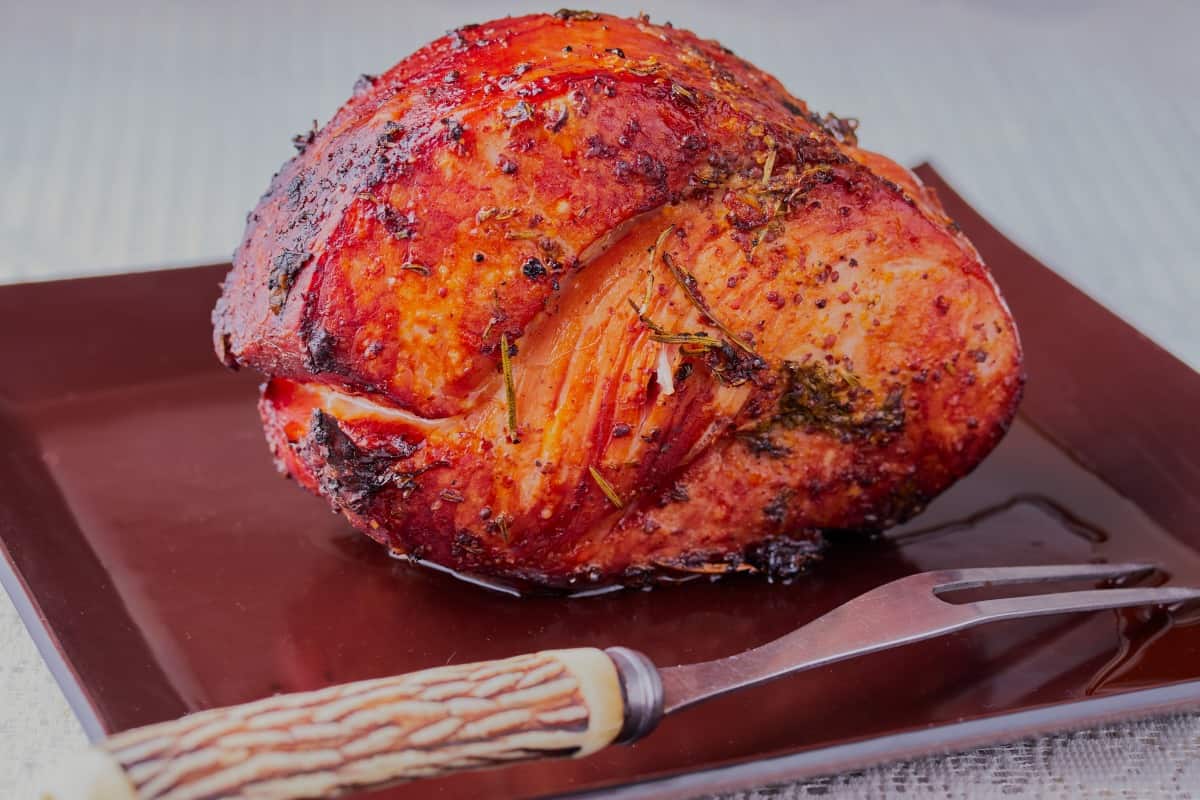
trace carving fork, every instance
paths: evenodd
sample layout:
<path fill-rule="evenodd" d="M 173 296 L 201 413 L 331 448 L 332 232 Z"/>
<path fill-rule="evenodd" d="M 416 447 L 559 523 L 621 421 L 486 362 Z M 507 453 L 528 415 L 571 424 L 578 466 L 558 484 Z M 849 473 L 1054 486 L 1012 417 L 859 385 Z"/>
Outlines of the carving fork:
<path fill-rule="evenodd" d="M 996 620 L 1147 605 L 1169 605 L 1200 598 L 1200 589 L 1181 587 L 1106 588 L 955 603 L 940 598 L 944 592 L 987 586 L 1069 580 L 1097 581 L 1141 575 L 1155 568 L 1145 564 L 1089 564 L 944 570 L 910 575 L 864 593 L 803 627 L 762 646 L 719 660 L 659 669 L 643 654 L 626 648 L 551 650 L 497 661 L 440 667 L 401 676 L 345 684 L 311 692 L 275 696 L 238 706 L 197 712 L 179 719 L 118 733 L 97 744 L 75 769 L 61 772 L 62 788 L 42 793 L 41 800 L 205 800 L 212 797 L 288 800 L 325 797 L 402 781 L 550 756 L 584 756 L 615 743 L 631 742 L 652 732 L 662 717 L 714 697 L 821 665 L 938 636 Z"/>

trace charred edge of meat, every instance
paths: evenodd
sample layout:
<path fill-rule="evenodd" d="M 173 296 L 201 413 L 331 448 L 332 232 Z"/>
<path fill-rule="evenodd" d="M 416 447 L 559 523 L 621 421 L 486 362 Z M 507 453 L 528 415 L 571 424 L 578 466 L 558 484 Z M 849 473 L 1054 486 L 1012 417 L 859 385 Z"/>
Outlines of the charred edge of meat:
<path fill-rule="evenodd" d="M 708 348 L 704 355 L 704 363 L 719 381 L 730 386 L 740 385 L 754 378 L 758 372 L 766 368 L 766 362 L 756 355 L 750 354 L 736 348 L 723 339 L 719 347 Z"/>
<path fill-rule="evenodd" d="M 790 488 L 784 488 L 777 493 L 763 508 L 763 513 L 766 518 L 777 526 L 781 526 L 786 522 L 791 500 L 795 492 Z"/>
<path fill-rule="evenodd" d="M 269 304 L 271 312 L 278 315 L 282 310 L 297 276 L 306 264 L 311 260 L 312 256 L 311 252 L 286 249 L 273 259 L 268 278 Z"/>
<path fill-rule="evenodd" d="M 599 19 L 599 14 L 589 10 L 578 10 L 562 8 L 554 12 L 554 16 L 562 20 L 594 21 Z"/>
<path fill-rule="evenodd" d="M 314 142 L 319 130 L 318 121 L 314 119 L 310 128 L 305 132 L 292 137 L 292 143 L 299 154 L 303 154 L 310 145 Z"/>
<path fill-rule="evenodd" d="M 240 367 L 233 349 L 232 334 L 226 331 L 222 331 L 218 335 L 219 358 L 224 366 L 232 371 L 238 371 Z M 221 303 L 218 306 L 218 314 L 221 313 Z"/>
<path fill-rule="evenodd" d="M 304 340 L 309 370 L 314 374 L 327 373 L 344 374 L 346 370 L 339 362 L 336 356 L 337 341 L 335 336 L 322 325 L 307 325 L 302 328 L 302 336 Z"/>
<path fill-rule="evenodd" d="M 521 567 L 509 562 L 502 571 L 486 560 L 484 541 L 468 530 L 457 530 L 450 545 L 459 558 L 474 565 L 455 572 L 528 596 L 568 596 L 577 592 L 619 587 L 630 589 L 676 584 L 702 578 L 713 580 L 736 574 L 763 575 L 770 580 L 785 581 L 793 579 L 821 560 L 828 544 L 822 531 L 815 529 L 801 529 L 788 534 L 772 536 L 739 552 L 713 552 L 684 554 L 676 558 L 630 567 L 610 579 L 600 580 L 602 572 L 594 567 L 584 567 L 565 574 Z M 403 552 L 393 548 L 393 555 L 424 567 L 425 553 L 415 551 Z"/>
<path fill-rule="evenodd" d="M 421 448 L 422 443 L 413 443 L 397 438 L 388 451 L 369 451 L 359 447 L 342 429 L 335 418 L 318 409 L 313 414 L 308 434 L 295 446 L 298 454 L 315 477 L 322 493 L 338 505 L 356 513 L 364 513 L 373 497 L 388 486 L 393 485 L 408 493 L 418 488 L 414 480 L 421 472 L 396 472 L 395 467 L 397 463 L 411 457 Z"/>
<path fill-rule="evenodd" d="M 817 363 L 802 364 L 785 360 L 781 370 L 784 388 L 778 400 L 777 414 L 752 430 L 739 434 L 739 438 L 754 452 L 776 457 L 785 456 L 790 451 L 770 438 L 770 433 L 776 426 L 831 434 L 846 442 L 858 441 L 878 446 L 886 445 L 905 427 L 905 414 L 902 388 L 892 388 L 880 404 L 872 405 L 873 393 L 859 385 L 858 380 Z"/>
<path fill-rule="evenodd" d="M 806 116 L 805 111 L 801 106 L 786 97 L 782 97 L 780 101 L 784 108 L 788 110 L 792 115 L 802 117 Z"/>
<path fill-rule="evenodd" d="M 679 581 L 704 576 L 714 579 L 739 573 L 764 575 L 770 580 L 791 580 L 820 559 L 827 545 L 821 530 L 805 529 L 786 534 L 773 535 L 747 547 L 742 552 L 720 553 L 690 553 L 668 561 L 658 561 L 650 566 L 640 566 L 627 569 L 618 582 L 627 587 L 642 587 Z"/>
<path fill-rule="evenodd" d="M 808 119 L 814 124 L 820 127 L 840 143 L 844 143 L 854 146 L 858 145 L 857 134 L 859 123 L 858 118 L 849 117 L 843 118 L 831 112 L 824 115 L 813 112 L 808 115 Z"/>
<path fill-rule="evenodd" d="M 882 531 L 908 521 L 923 511 L 933 497 L 923 490 L 915 477 L 909 476 L 891 491 L 886 501 L 875 513 L 867 515 L 863 531 Z"/>
<path fill-rule="evenodd" d="M 821 558 L 827 544 L 823 535 L 818 531 L 813 531 L 803 538 L 791 535 L 782 535 L 770 537 L 748 548 L 745 555 L 746 563 L 771 580 L 787 581 L 796 577 L 804 572 Z"/>

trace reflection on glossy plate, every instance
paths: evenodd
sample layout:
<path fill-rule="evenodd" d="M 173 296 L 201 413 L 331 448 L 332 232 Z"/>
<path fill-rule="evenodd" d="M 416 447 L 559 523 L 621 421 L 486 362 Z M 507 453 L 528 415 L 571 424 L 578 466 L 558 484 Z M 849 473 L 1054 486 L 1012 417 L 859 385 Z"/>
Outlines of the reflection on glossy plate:
<path fill-rule="evenodd" d="M 9 359 L 0 382 L 0 437 L 11 445 L 0 456 L 0 535 L 9 561 L 4 580 L 78 714 L 93 735 L 278 692 L 554 647 L 621 644 L 644 650 L 660 666 L 720 657 L 779 636 L 868 588 L 903 574 L 940 567 L 1115 560 L 1165 564 L 1164 582 L 1200 583 L 1200 436 L 1188 410 L 1200 407 L 1200 378 L 998 236 L 926 170 L 949 208 L 980 248 L 1006 292 L 1025 339 L 1031 381 L 1022 419 L 986 463 L 911 523 L 875 541 L 841 540 L 814 573 L 787 586 L 749 577 L 568 599 L 503 595 L 398 561 L 275 474 L 254 413 L 254 376 L 230 377 L 211 362 L 207 316 L 223 267 L 0 288 L 0 344 Z M 720 699 L 667 720 L 652 738 L 580 761 L 533 763 L 398 787 L 375 797 L 423 797 L 433 793 L 528 796 L 627 785 L 627 793 L 673 796 L 723 785 L 746 785 L 1078 724 L 1111 715 L 1200 706 L 1200 613 L 1138 610 L 1006 622 L 824 668 Z"/>

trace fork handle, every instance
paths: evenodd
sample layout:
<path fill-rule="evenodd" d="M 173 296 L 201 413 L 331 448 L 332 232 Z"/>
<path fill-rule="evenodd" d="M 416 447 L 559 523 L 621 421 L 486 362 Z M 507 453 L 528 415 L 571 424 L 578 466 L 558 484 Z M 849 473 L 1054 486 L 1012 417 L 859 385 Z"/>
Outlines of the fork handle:
<path fill-rule="evenodd" d="M 326 797 L 392 783 L 532 759 L 587 755 L 618 741 L 627 741 L 649 732 L 661 716 L 661 688 L 656 671 L 645 656 L 623 648 L 549 650 L 497 661 L 442 667 L 390 678 L 362 681 L 304 693 L 280 695 L 237 706 L 210 710 L 116 734 L 93 748 L 79 770 L 62 774 L 71 784 L 40 795 L 40 800 L 197 800 L 210 797 L 284 800 Z"/>

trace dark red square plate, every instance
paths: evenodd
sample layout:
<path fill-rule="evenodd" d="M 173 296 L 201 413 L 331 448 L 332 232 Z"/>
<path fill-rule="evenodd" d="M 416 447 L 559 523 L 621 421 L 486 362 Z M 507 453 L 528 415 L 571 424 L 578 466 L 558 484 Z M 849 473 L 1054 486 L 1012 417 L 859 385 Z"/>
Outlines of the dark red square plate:
<path fill-rule="evenodd" d="M 1021 418 L 994 456 L 915 521 L 879 542 L 843 542 L 813 574 L 788 586 L 750 578 L 575 599 L 507 597 L 395 561 L 273 470 L 255 412 L 255 376 L 221 370 L 209 347 L 209 314 L 224 266 L 0 288 L 0 525 L 6 586 L 81 721 L 92 736 L 279 692 L 551 647 L 624 644 L 643 650 L 661 665 L 723 656 L 776 637 L 887 578 L 936 567 L 1145 559 L 1164 565 L 1169 582 L 1200 584 L 1200 377 L 1001 237 L 927 168 L 921 169 L 992 267 L 1017 317 L 1028 357 L 1029 387 Z M 627 796 L 676 796 L 845 769 L 878 761 L 1169 709 L 1200 707 L 1200 616 L 1143 610 L 1008 622 L 840 664 L 721 699 L 669 719 L 648 740 L 581 760 L 527 764 L 397 787 L 380 796 L 525 796 L 603 790 Z"/>

